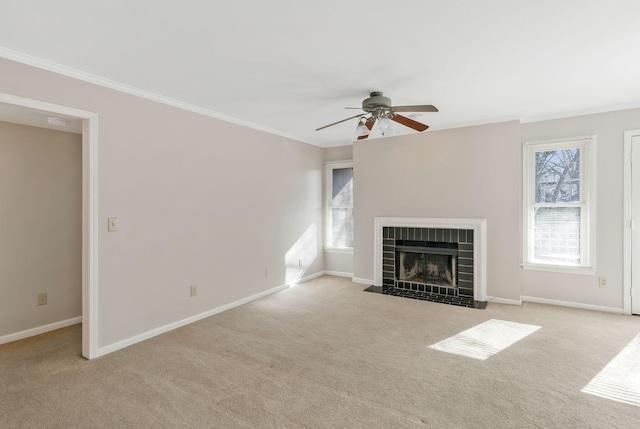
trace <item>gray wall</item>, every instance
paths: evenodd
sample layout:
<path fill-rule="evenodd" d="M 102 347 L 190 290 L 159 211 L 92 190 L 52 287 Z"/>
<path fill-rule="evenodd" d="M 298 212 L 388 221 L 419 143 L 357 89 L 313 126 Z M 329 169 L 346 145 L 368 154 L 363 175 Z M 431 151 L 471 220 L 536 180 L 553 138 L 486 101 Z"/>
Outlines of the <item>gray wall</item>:
<path fill-rule="evenodd" d="M 102 348 L 204 312 L 282 285 L 292 268 L 285 262 L 289 252 L 304 243 L 305 276 L 324 270 L 322 243 L 322 149 L 306 144 L 205 116 L 0 58 L 0 86 L 3 92 L 94 112 L 99 116 L 98 180 L 99 192 L 99 241 L 98 346 Z M 119 232 L 106 232 L 107 217 L 119 217 Z M 197 284 L 199 294 L 194 299 L 189 296 L 189 284 Z M 265 268 L 270 270 L 270 277 L 264 277 Z"/>
<path fill-rule="evenodd" d="M 355 238 L 354 277 L 373 279 L 373 216 L 424 217 L 478 217 L 487 219 L 487 295 L 517 301 L 523 297 L 623 309 L 623 131 L 640 129 L 640 109 L 626 110 L 521 124 L 517 121 L 417 134 L 381 140 L 354 143 L 355 183 Z M 595 134 L 597 139 L 596 170 L 596 265 L 597 275 L 583 275 L 524 270 L 519 266 L 521 259 L 522 165 L 522 141 L 564 138 Z M 608 288 L 598 288 L 598 276 L 608 276 Z"/>
<path fill-rule="evenodd" d="M 332 161 L 351 160 L 353 156 L 353 145 L 348 145 L 344 146 L 332 147 L 323 149 L 323 161 Z"/>
<path fill-rule="evenodd" d="M 101 228 L 99 239 L 99 348 L 109 345 L 284 284 L 290 269 L 291 251 L 305 245 L 305 276 L 328 269 L 322 249 L 322 162 L 327 159 L 344 159 L 350 150 L 345 147 L 326 150 L 27 66 L 0 58 L 0 88 L 7 93 L 91 111 L 99 114 L 99 216 L 105 227 L 107 216 L 119 216 L 119 231 L 112 234 Z M 526 124 L 517 121 L 356 142 L 352 148 L 355 171 L 355 252 L 353 262 L 354 278 L 373 279 L 373 216 L 430 217 L 476 217 L 488 219 L 488 295 L 518 301 L 521 295 L 621 308 L 622 302 L 622 140 L 625 129 L 640 129 L 640 109 Z M 609 289 L 597 289 L 597 277 L 525 271 L 519 267 L 521 251 L 521 141 L 565 136 L 598 134 L 597 189 L 598 271 L 609 278 Z M 198 298 L 189 298 L 189 284 L 198 284 Z M 272 274 L 265 278 L 263 269 L 269 268 Z M 23 329 L 15 325 L 5 331 Z"/>
<path fill-rule="evenodd" d="M 81 135 L 15 124 L 0 121 L 0 337 L 81 316 L 82 206 L 82 139 Z M 43 306 L 37 306 L 37 294 L 47 292 L 49 302 Z"/>
<path fill-rule="evenodd" d="M 541 140 L 586 135 L 597 135 L 596 168 L 596 226 L 596 260 L 598 272 L 596 276 L 573 275 L 536 271 L 524 270 L 522 296 L 541 297 L 554 300 L 576 302 L 592 305 L 623 308 L 623 173 L 624 131 L 640 129 L 640 108 L 581 116 L 569 118 L 522 124 L 522 141 Z M 608 276 L 608 288 L 599 288 L 598 283 L 598 276 Z"/>
<path fill-rule="evenodd" d="M 354 143 L 355 187 L 355 235 L 354 278 L 373 279 L 373 219 L 378 216 L 436 218 L 487 218 L 487 295 L 514 300 L 520 300 L 521 275 L 519 242 L 521 169 L 520 126 L 518 121 L 417 134 Z"/>

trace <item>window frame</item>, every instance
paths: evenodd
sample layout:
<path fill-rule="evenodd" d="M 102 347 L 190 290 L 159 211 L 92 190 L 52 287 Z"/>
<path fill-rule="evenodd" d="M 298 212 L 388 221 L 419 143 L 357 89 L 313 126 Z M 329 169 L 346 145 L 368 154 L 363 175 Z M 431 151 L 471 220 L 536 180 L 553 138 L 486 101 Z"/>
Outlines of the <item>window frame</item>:
<path fill-rule="evenodd" d="M 596 173 L 596 135 L 558 139 L 530 141 L 523 144 L 523 192 L 522 229 L 523 265 L 524 269 L 588 275 L 596 275 L 596 197 L 595 193 Z M 535 209 L 540 207 L 577 207 L 581 208 L 580 225 L 580 265 L 563 264 L 558 262 L 534 260 L 534 243 Z M 580 201 L 568 203 L 536 203 L 535 198 L 536 183 L 535 178 L 535 172 L 536 152 L 553 151 L 574 148 L 580 149 Z"/>
<path fill-rule="evenodd" d="M 353 160 L 341 160 L 339 161 L 328 161 L 324 162 L 325 186 L 324 209 L 324 251 L 334 253 L 353 254 L 353 247 L 334 247 L 332 241 L 333 230 L 332 217 L 332 209 L 337 208 L 349 208 L 353 209 L 353 203 L 349 205 L 333 205 L 332 191 L 333 185 L 333 170 L 338 169 L 349 168 L 353 169 Z"/>

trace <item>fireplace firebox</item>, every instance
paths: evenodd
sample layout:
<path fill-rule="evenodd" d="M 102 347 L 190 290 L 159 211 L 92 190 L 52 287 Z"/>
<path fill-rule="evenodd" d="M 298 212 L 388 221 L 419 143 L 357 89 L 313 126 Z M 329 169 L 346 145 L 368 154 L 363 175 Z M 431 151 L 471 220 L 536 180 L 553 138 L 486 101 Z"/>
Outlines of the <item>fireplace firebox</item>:
<path fill-rule="evenodd" d="M 453 288 L 457 287 L 457 261 L 458 247 L 457 243 L 420 242 L 419 241 L 401 241 L 395 246 L 396 258 L 396 280 L 406 282 L 413 282 L 426 285 L 441 286 Z"/>

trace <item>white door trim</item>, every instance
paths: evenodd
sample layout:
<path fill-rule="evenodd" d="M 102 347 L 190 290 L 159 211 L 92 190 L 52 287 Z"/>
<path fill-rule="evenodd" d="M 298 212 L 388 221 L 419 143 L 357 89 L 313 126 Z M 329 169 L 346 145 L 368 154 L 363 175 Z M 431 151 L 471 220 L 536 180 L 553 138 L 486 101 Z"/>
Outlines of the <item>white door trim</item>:
<path fill-rule="evenodd" d="M 632 270 L 631 253 L 632 239 L 631 241 L 632 201 L 632 189 L 631 158 L 632 136 L 640 136 L 640 130 L 624 131 L 624 162 L 623 213 L 624 217 L 623 222 L 623 311 L 626 316 L 632 314 L 631 305 L 631 276 Z"/>
<path fill-rule="evenodd" d="M 0 103 L 18 106 L 82 119 L 83 123 L 82 148 L 82 205 L 83 209 L 82 222 L 82 350 L 82 355 L 89 360 L 98 356 L 98 201 L 98 117 L 96 113 L 4 93 L 0 93 Z"/>

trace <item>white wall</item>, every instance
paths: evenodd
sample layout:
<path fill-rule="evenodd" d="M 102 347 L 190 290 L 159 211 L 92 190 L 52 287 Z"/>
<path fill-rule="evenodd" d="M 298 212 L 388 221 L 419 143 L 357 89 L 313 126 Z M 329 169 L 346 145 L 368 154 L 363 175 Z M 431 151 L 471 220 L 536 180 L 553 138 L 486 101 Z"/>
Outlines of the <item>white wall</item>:
<path fill-rule="evenodd" d="M 285 258 L 291 249 L 298 249 L 304 235 L 305 276 L 322 271 L 324 267 L 322 247 L 322 149 L 45 71 L 0 58 L 0 87 L 3 92 L 98 113 L 99 139 L 99 218 L 104 227 L 99 234 L 99 347 L 103 348 L 163 326 L 283 285 L 288 271 Z M 119 232 L 106 232 L 107 217 L 119 217 Z M 189 296 L 189 284 L 197 284 L 198 294 L 194 299 Z M 265 268 L 270 269 L 270 276 L 265 278 Z"/>
<path fill-rule="evenodd" d="M 623 308 L 623 164 L 624 130 L 640 129 L 640 109 L 627 110 L 522 124 L 522 141 L 542 140 L 587 135 L 597 135 L 596 171 L 597 229 L 596 260 L 598 273 L 594 276 L 574 275 L 525 270 L 523 274 L 523 296 L 539 297 L 560 301 L 578 302 L 583 304 L 609 307 L 619 309 Z M 598 276 L 608 277 L 608 288 L 598 288 Z"/>
<path fill-rule="evenodd" d="M 330 273 L 337 273 L 353 275 L 353 254 L 342 253 L 333 251 L 325 251 L 324 255 L 325 263 L 325 270 Z M 343 146 L 327 148 L 323 149 L 323 161 L 328 162 L 332 161 L 353 160 L 353 145 Z M 323 183 L 326 183 L 326 179 L 323 175 Z M 326 190 L 322 191 L 326 193 Z"/>
<path fill-rule="evenodd" d="M 351 160 L 353 156 L 353 145 L 345 145 L 347 146 L 342 146 L 326 148 L 323 149 L 323 162 L 332 161 Z"/>
<path fill-rule="evenodd" d="M 81 301 L 82 293 L 81 249 L 82 219 L 82 135 L 15 124 L 0 121 L 0 337 L 79 317 L 82 313 Z M 47 305 L 37 306 L 37 295 L 47 292 Z"/>
<path fill-rule="evenodd" d="M 487 218 L 487 295 L 512 300 L 520 300 L 521 277 L 519 237 L 520 233 L 521 153 L 519 122 L 514 121 L 501 123 L 364 141 L 354 142 L 355 222 L 354 278 L 373 279 L 373 218 L 379 216 L 433 218 Z"/>

